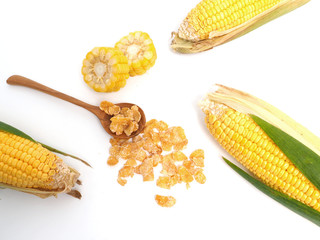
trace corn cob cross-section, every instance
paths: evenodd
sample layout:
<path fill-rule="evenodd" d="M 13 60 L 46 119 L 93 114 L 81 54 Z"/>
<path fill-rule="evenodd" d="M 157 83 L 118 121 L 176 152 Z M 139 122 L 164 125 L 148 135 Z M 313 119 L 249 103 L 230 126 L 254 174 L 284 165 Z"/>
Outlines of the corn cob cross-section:
<path fill-rule="evenodd" d="M 223 90 L 208 94 L 201 106 L 206 116 L 205 119 L 207 127 L 210 132 L 222 147 L 259 179 L 267 185 L 311 207 L 316 210 L 320 211 L 320 192 L 290 160 L 250 116 L 248 112 L 258 113 L 257 109 L 264 105 L 261 100 L 255 99 L 253 105 L 256 104 L 257 108 L 251 107 L 248 95 L 239 91 L 233 95 L 233 90 L 219 86 Z M 286 118 L 282 114 L 282 123 Z M 298 128 L 298 124 L 291 126 Z"/>
<path fill-rule="evenodd" d="M 129 72 L 130 76 L 142 75 L 143 74 L 154 65 L 157 58 L 155 47 L 152 40 L 148 34 L 140 31 L 136 31 L 129 34 L 129 35 L 122 38 L 115 44 L 115 48 L 116 48 L 123 52 L 128 59 L 128 63 L 130 68 Z"/>
<path fill-rule="evenodd" d="M 86 57 L 83 61 L 82 73 L 85 81 L 91 88 L 98 92 L 108 92 L 117 91 L 121 88 L 125 86 L 126 81 L 129 77 L 129 70 L 128 61 L 121 51 L 118 50 L 118 49 L 106 47 L 96 47 L 86 55 Z"/>
<path fill-rule="evenodd" d="M 14 189 L 34 194 L 42 197 L 55 196 L 59 193 L 63 192 L 68 193 L 79 198 L 81 197 L 80 193 L 72 190 L 80 174 L 75 170 L 66 165 L 59 157 L 39 144 L 16 135 L 0 130 L 0 186 Z"/>

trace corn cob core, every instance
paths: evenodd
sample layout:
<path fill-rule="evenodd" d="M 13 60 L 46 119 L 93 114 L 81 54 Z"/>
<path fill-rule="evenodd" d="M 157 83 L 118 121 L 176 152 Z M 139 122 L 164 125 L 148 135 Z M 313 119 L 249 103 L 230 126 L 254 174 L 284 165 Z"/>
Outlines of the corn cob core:
<path fill-rule="evenodd" d="M 130 68 L 129 72 L 130 76 L 142 75 L 143 74 L 154 65 L 157 57 L 156 51 L 152 40 L 148 34 L 140 31 L 136 31 L 129 34 L 129 35 L 122 38 L 115 44 L 115 48 L 117 48 L 124 53 L 124 54 L 128 59 L 128 63 Z"/>
<path fill-rule="evenodd" d="M 223 148 L 227 151 L 238 161 L 257 177 L 269 186 L 286 194 L 294 198 L 319 211 L 320 207 L 320 193 L 316 188 L 290 161 L 282 152 L 279 148 L 264 132 L 247 114 L 241 113 L 224 105 L 215 103 L 214 105 L 209 104 L 203 108 L 206 115 L 206 121 L 207 127 Z"/>
<path fill-rule="evenodd" d="M 69 168 L 60 158 L 39 144 L 15 135 L 0 130 L 0 183 L 8 184 L 14 187 L 39 189 L 40 190 L 57 190 L 65 192 L 69 192 L 74 185 L 80 175 L 72 171 L 72 173 Z"/>
<path fill-rule="evenodd" d="M 96 47 L 86 55 L 86 57 L 83 61 L 82 73 L 85 81 L 91 88 L 98 92 L 107 92 L 118 91 L 120 88 L 125 86 L 126 81 L 129 77 L 129 70 L 128 61 L 121 51 L 114 48 L 104 47 Z"/>
<path fill-rule="evenodd" d="M 276 5 L 283 0 L 203 0 L 194 8 L 190 12 L 180 26 L 178 33 L 179 37 L 187 40 L 196 41 L 210 38 L 219 33 L 241 25 L 251 19 Z"/>

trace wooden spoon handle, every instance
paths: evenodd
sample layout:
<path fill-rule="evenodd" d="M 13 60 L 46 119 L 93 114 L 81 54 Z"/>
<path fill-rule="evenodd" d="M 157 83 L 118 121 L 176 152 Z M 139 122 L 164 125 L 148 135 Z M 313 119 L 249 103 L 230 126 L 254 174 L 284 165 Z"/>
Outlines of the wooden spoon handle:
<path fill-rule="evenodd" d="M 11 85 L 15 85 L 27 87 L 37 90 L 61 99 L 67 101 L 76 105 L 84 108 L 95 114 L 97 113 L 96 109 L 97 107 L 86 103 L 82 101 L 70 96 L 50 88 L 32 80 L 18 75 L 13 75 L 7 79 L 7 83 Z"/>

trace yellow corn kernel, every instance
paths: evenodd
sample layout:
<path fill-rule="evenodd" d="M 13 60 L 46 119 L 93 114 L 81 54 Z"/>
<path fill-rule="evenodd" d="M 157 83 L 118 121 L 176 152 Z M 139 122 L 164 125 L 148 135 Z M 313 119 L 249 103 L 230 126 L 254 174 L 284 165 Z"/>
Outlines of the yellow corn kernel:
<path fill-rule="evenodd" d="M 241 0 L 237 1 L 231 0 L 202 0 L 195 8 L 191 10 L 181 25 L 178 32 L 179 37 L 187 40 L 196 41 L 210 38 L 216 34 L 217 35 L 221 32 L 229 30 L 247 22 L 253 18 L 278 4 L 282 0 Z"/>
<path fill-rule="evenodd" d="M 152 40 L 148 34 L 140 31 L 136 31 L 131 33 L 127 36 L 124 37 L 114 45 L 118 49 L 127 57 L 130 70 L 129 72 L 130 76 L 142 75 L 155 64 L 157 57 L 156 51 Z"/>
<path fill-rule="evenodd" d="M 0 131 L 0 183 L 9 185 L 15 187 L 37 188 L 43 190 L 60 190 L 72 188 L 76 181 L 79 175 L 77 172 L 71 172 L 68 166 L 64 164 L 60 158 L 39 144 L 6 132 Z M 53 161 L 53 164 L 48 165 L 41 162 L 48 162 Z M 49 157 L 54 159 L 49 161 Z M 60 189 L 62 185 L 64 189 Z M 24 146 L 30 146 L 27 148 Z M 23 150 L 18 150 L 18 148 Z M 43 169 L 43 171 L 39 170 Z"/>
<path fill-rule="evenodd" d="M 318 207 L 320 203 L 320 193 L 310 181 L 303 177 L 302 173 L 298 170 L 273 142 L 255 122 L 247 115 L 243 113 L 240 113 L 222 104 L 215 104 L 214 107 L 210 106 L 209 110 L 205 111 L 206 115 L 206 120 L 207 126 L 211 133 L 222 146 L 229 146 L 226 150 L 250 171 L 268 185 L 306 204 L 311 207 L 316 206 Z M 226 120 L 225 115 L 233 111 L 233 112 L 238 114 L 248 131 L 236 132 L 241 136 L 248 141 L 239 142 L 247 151 L 246 155 L 239 151 L 240 147 L 234 148 L 230 147 L 229 142 L 225 133 L 227 129 L 230 131 L 236 131 L 228 126 L 232 126 L 232 121 L 235 122 L 235 118 L 228 118 L 227 122 L 228 124 L 225 123 Z M 253 136 L 254 133 L 261 137 L 260 149 L 250 147 L 249 141 L 249 136 Z M 227 126 L 224 128 L 220 127 L 222 126 Z"/>
<path fill-rule="evenodd" d="M 82 73 L 85 81 L 91 88 L 98 92 L 110 92 L 117 91 L 121 88 L 125 86 L 126 81 L 129 77 L 129 71 L 128 60 L 119 49 L 104 47 L 96 47 L 86 55 L 86 57 L 83 61 Z"/>

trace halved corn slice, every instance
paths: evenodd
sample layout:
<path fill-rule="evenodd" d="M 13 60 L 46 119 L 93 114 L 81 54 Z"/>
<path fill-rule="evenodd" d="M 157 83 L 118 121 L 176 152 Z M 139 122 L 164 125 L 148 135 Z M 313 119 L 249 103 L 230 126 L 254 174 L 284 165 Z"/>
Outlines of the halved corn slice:
<path fill-rule="evenodd" d="M 320 167 L 319 146 L 319 138 L 279 110 L 262 100 L 243 92 L 223 86 L 219 85 L 216 90 L 208 94 L 201 103 L 201 107 L 206 116 L 206 123 L 210 132 L 223 147 L 238 161 L 259 179 L 267 185 L 276 190 L 286 194 L 288 196 L 320 212 L 320 193 L 319 188 L 320 184 L 319 171 Z M 303 212 L 301 209 L 297 209 L 299 214 Z"/>
<path fill-rule="evenodd" d="M 175 37 L 173 40 L 171 45 L 174 50 L 184 53 L 190 53 L 204 51 L 229 41 L 243 35 L 248 32 L 279 16 L 284 14 L 308 2 L 310 0 L 203 0 L 193 9 L 192 9 L 179 27 L 178 33 L 174 33 Z"/>
<path fill-rule="evenodd" d="M 108 47 L 96 47 L 86 55 L 86 57 L 83 61 L 82 73 L 85 81 L 91 88 L 98 92 L 110 92 L 117 91 L 121 88 L 125 86 L 126 81 L 129 77 L 129 70 L 128 61 L 121 51 L 117 49 Z"/>
<path fill-rule="evenodd" d="M 131 33 L 128 35 L 120 39 L 115 45 L 116 48 L 123 52 L 128 59 L 128 63 L 130 68 L 129 72 L 130 76 L 142 75 L 150 68 L 154 65 L 157 58 L 156 51 L 152 40 L 148 34 L 140 31 L 136 31 Z"/>
<path fill-rule="evenodd" d="M 36 195 L 43 198 L 51 196 L 57 196 L 58 193 L 67 193 L 77 198 L 81 198 L 81 193 L 73 189 L 75 183 L 80 183 L 78 179 L 80 175 L 78 171 L 66 165 L 63 160 L 40 144 L 29 139 L 27 135 L 20 134 L 21 136 L 15 135 L 22 133 L 16 131 L 16 134 L 1 130 L 2 128 L 17 130 L 13 128 L 1 122 L 0 137 L 0 187 L 8 188 Z"/>

